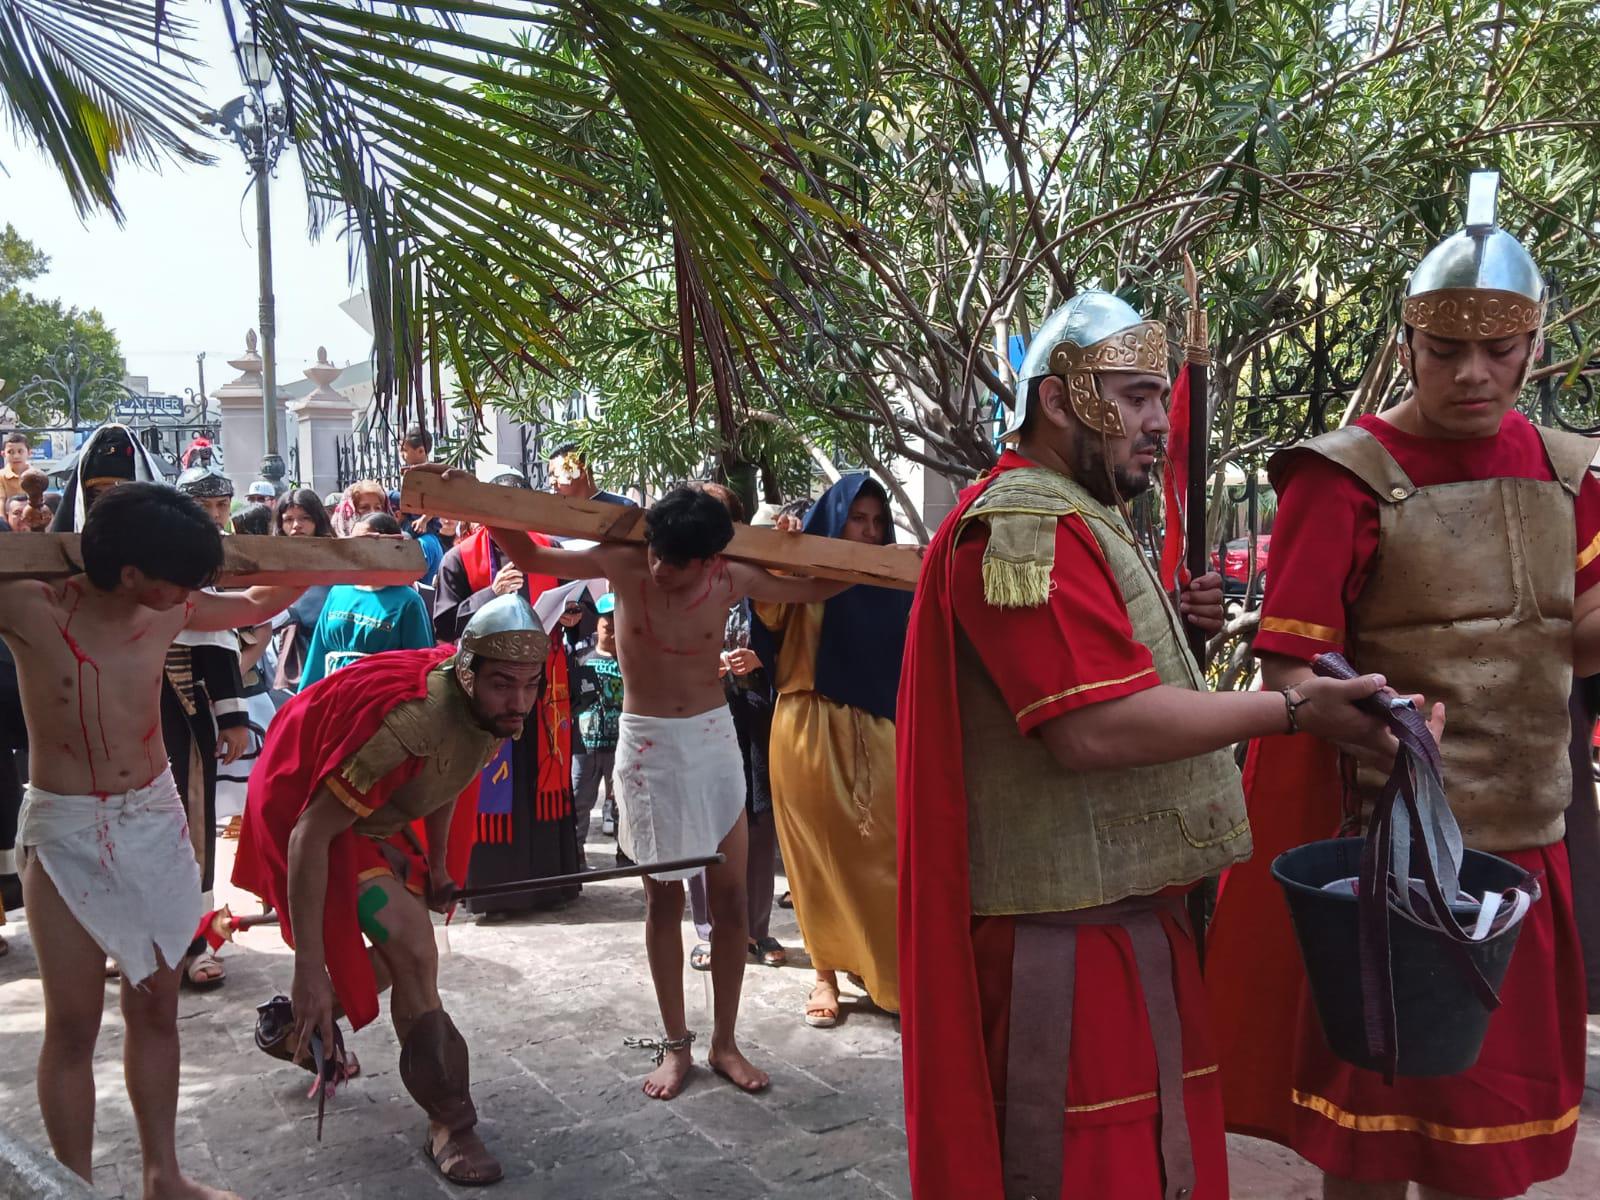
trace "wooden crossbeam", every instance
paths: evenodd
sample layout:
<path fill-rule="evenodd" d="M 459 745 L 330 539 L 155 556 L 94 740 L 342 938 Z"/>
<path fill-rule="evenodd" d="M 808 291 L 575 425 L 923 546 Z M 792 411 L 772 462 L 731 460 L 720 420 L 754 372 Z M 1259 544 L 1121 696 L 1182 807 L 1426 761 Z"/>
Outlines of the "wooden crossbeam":
<path fill-rule="evenodd" d="M 408 471 L 402 485 L 401 510 L 537 532 L 553 536 L 605 541 L 643 542 L 644 510 L 593 501 L 579 501 L 553 494 L 483 483 L 470 477 L 444 478 L 436 473 Z M 786 533 L 772 529 L 738 525 L 724 556 L 778 570 L 843 581 L 909 590 L 915 587 L 921 560 L 906 549 L 862 544 L 841 539 Z"/>
<path fill-rule="evenodd" d="M 422 550 L 413 540 L 366 537 L 346 539 L 236 535 L 223 538 L 224 564 L 219 585 L 233 587 L 257 585 L 308 586 L 344 583 L 382 586 L 413 583 L 425 572 Z M 82 572 L 78 534 L 25 534 L 9 535 L 0 546 L 0 581 L 60 578 Z"/>

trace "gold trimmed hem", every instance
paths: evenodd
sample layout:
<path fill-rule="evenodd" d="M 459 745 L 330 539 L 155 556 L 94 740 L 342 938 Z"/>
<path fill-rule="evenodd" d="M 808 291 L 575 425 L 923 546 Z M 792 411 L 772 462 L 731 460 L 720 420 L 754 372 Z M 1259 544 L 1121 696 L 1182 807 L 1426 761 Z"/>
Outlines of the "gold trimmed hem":
<path fill-rule="evenodd" d="M 1155 668 L 1152 666 L 1122 678 L 1082 684 L 1040 699 L 1026 706 L 1015 714 L 1015 719 L 1020 722 L 1024 717 L 1041 708 L 1060 700 L 1089 691 L 1121 685 L 1155 673 Z"/>
<path fill-rule="evenodd" d="M 1581 571 L 1600 555 L 1600 532 L 1576 558 L 1576 570 Z"/>
<path fill-rule="evenodd" d="M 356 814 L 358 818 L 367 818 L 375 809 L 362 804 L 346 784 L 335 775 L 331 775 L 326 778 L 325 783 L 329 791 L 348 809 Z"/>
<path fill-rule="evenodd" d="M 1293 1103 L 1317 1114 L 1348 1130 L 1367 1133 L 1393 1132 L 1418 1134 L 1440 1142 L 1464 1145 L 1483 1145 L 1500 1144 L 1559 1133 L 1573 1126 L 1578 1120 L 1580 1109 L 1576 1106 L 1556 1118 L 1500 1126 L 1470 1127 L 1451 1126 L 1403 1114 L 1357 1114 L 1349 1112 L 1323 1097 L 1297 1090 L 1291 1092 Z"/>
<path fill-rule="evenodd" d="M 1344 631 L 1340 629 L 1292 619 L 1272 617 L 1264 617 L 1260 622 L 1260 631 L 1281 634 L 1305 638 L 1335 645 L 1343 645 Z"/>
<path fill-rule="evenodd" d="M 1081 1113 L 1096 1112 L 1123 1105 L 1145 1101 L 1157 1098 L 1159 1093 L 1155 1091 L 1151 1091 L 1116 1099 L 1092 1104 L 1066 1106 L 1065 1113 Z M 1213 1065 L 1184 1072 L 1183 1077 L 1184 1081 L 1216 1074 L 1219 1070 L 1219 1065 Z"/>

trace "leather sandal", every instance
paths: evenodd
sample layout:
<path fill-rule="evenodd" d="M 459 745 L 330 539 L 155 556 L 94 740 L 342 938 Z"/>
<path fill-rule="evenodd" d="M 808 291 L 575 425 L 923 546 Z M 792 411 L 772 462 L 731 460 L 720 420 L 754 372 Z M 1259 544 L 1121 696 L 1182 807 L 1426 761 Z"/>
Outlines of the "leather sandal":
<path fill-rule="evenodd" d="M 748 951 L 751 956 L 763 964 L 772 967 L 781 967 L 787 963 L 787 951 L 776 938 L 768 937 L 749 940 Z"/>
<path fill-rule="evenodd" d="M 431 1129 L 424 1142 L 424 1151 L 447 1181 L 462 1186 L 485 1186 L 499 1181 L 503 1175 L 503 1168 L 488 1150 L 474 1130 L 470 1129 L 454 1134 L 442 1129 L 437 1132 L 443 1135 L 442 1141 Z"/>
<path fill-rule="evenodd" d="M 817 979 L 808 996 L 805 1007 L 805 1020 L 808 1026 L 816 1028 L 830 1028 L 838 1025 L 840 1012 L 840 1001 L 837 985 L 826 980 Z M 823 999 L 818 1000 L 819 992 L 823 994 Z"/>

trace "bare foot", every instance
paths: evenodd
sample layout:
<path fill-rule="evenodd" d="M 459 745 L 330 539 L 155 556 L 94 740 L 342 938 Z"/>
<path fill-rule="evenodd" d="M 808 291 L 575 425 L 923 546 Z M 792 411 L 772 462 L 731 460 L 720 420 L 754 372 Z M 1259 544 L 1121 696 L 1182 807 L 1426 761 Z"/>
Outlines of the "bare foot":
<path fill-rule="evenodd" d="M 769 1075 L 753 1066 L 735 1046 L 727 1050 L 712 1049 L 708 1055 L 708 1063 L 714 1071 L 747 1092 L 758 1092 L 766 1089 L 770 1083 Z"/>
<path fill-rule="evenodd" d="M 243 1200 L 237 1193 L 200 1184 L 181 1175 L 165 1176 L 154 1173 L 145 1173 L 143 1200 Z"/>
<path fill-rule="evenodd" d="M 482 1185 L 498 1181 L 503 1176 L 503 1169 L 472 1128 L 452 1134 L 448 1128 L 436 1123 L 430 1123 L 425 1147 L 425 1151 L 447 1181 L 467 1185 Z"/>
<path fill-rule="evenodd" d="M 651 1098 L 661 1100 L 670 1100 L 681 1092 L 692 1065 L 692 1053 L 687 1047 L 682 1050 L 666 1052 L 663 1062 L 644 1080 L 642 1091 Z"/>

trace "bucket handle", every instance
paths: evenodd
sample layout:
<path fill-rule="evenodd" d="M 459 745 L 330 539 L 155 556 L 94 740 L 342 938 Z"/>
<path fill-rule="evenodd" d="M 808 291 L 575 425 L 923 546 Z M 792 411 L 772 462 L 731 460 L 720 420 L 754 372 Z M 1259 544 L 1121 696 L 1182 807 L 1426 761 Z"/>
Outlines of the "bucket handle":
<path fill-rule="evenodd" d="M 1400 744 L 1393 769 L 1378 798 L 1362 850 L 1357 900 L 1363 1017 L 1369 1054 L 1382 1063 L 1385 1082 L 1393 1082 L 1398 1060 L 1390 936 L 1391 904 L 1399 907 L 1418 924 L 1442 935 L 1480 1001 L 1492 1010 L 1499 1006 L 1499 997 L 1467 950 L 1467 945 L 1488 935 L 1490 924 L 1479 921 L 1471 931 L 1461 928 L 1446 898 L 1459 896 L 1459 871 L 1464 849 L 1459 828 L 1443 794 L 1439 745 L 1412 702 L 1385 688 L 1359 704 L 1382 719 Z M 1426 847 L 1419 871 L 1432 908 L 1413 905 L 1410 886 L 1413 830 L 1420 830 Z M 1325 652 L 1310 663 L 1315 674 L 1336 679 L 1356 679 L 1357 673 L 1341 655 Z M 1525 912 L 1528 904 L 1519 898 L 1511 918 L 1513 922 Z M 1396 880 L 1396 861 L 1406 882 Z"/>

